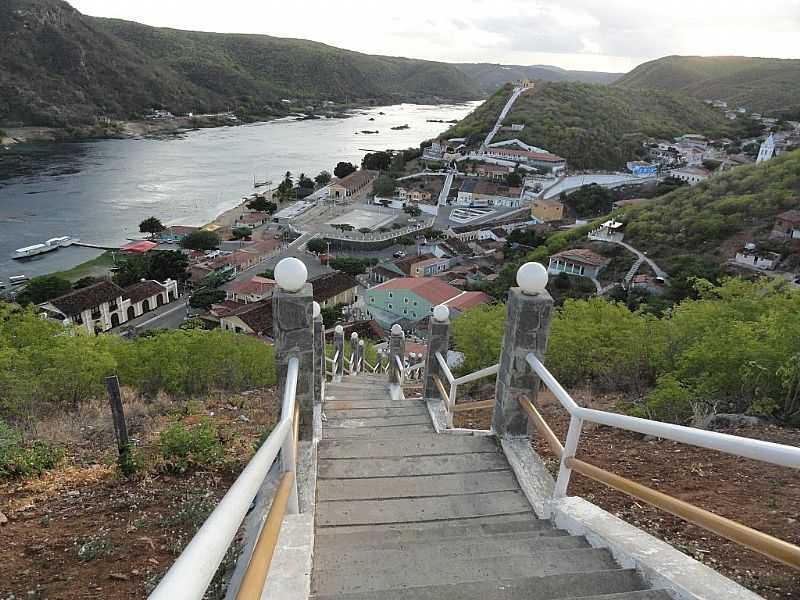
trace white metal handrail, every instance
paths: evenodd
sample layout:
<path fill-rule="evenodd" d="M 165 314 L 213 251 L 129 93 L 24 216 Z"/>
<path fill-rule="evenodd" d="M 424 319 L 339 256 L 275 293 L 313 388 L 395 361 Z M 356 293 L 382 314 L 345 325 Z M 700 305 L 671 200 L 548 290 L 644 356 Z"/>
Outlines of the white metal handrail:
<path fill-rule="evenodd" d="M 800 468 L 800 448 L 732 435 L 635 417 L 580 407 L 534 354 L 529 352 L 526 359 L 533 370 L 575 420 L 586 421 L 654 436 L 747 458 L 793 468 Z M 569 452 L 570 440 L 568 436 L 564 454 L 567 457 L 574 456 L 574 448 Z M 580 428 L 576 426 L 578 432 L 574 434 L 576 446 Z"/>
<path fill-rule="evenodd" d="M 402 361 L 398 355 L 394 355 L 395 360 L 398 373 L 398 384 L 402 387 L 405 377 L 405 369 Z"/>
<path fill-rule="evenodd" d="M 472 382 L 482 378 L 497 374 L 499 371 L 499 363 L 455 379 L 444 357 L 441 352 L 437 352 L 435 356 L 441 368 L 441 370 L 449 384 L 449 390 L 446 408 L 447 412 L 448 425 L 452 428 L 453 420 L 453 414 L 456 403 L 457 391 L 459 385 Z"/>
<path fill-rule="evenodd" d="M 299 360 L 295 357 L 290 357 L 288 364 L 280 421 L 207 519 L 149 596 L 149 600 L 201 600 L 231 544 L 257 493 L 280 451 L 283 471 L 295 471 L 294 416 L 299 368 Z M 287 513 L 292 514 L 299 512 L 296 482 L 296 477 L 287 507 Z"/>

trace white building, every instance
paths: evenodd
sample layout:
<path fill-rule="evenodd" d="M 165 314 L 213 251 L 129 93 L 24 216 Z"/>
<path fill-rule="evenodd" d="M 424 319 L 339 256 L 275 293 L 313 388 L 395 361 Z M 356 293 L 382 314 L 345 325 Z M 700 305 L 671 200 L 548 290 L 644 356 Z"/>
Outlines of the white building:
<path fill-rule="evenodd" d="M 670 175 L 673 177 L 686 182 L 692 185 L 699 183 L 709 178 L 712 173 L 703 167 L 695 166 L 689 166 L 670 171 Z"/>
<path fill-rule="evenodd" d="M 756 162 L 757 163 L 764 162 L 770 160 L 774 156 L 775 152 L 775 141 L 774 136 L 771 132 L 766 140 L 761 144 Z"/>
<path fill-rule="evenodd" d="M 758 250 L 755 244 L 749 243 L 735 255 L 735 263 L 746 265 L 757 269 L 766 270 L 774 270 L 782 257 L 777 253 Z"/>
<path fill-rule="evenodd" d="M 588 235 L 588 239 L 598 241 L 620 242 L 624 239 L 624 234 L 622 231 L 624 224 L 613 219 L 603 223 L 597 228 L 591 231 Z"/>

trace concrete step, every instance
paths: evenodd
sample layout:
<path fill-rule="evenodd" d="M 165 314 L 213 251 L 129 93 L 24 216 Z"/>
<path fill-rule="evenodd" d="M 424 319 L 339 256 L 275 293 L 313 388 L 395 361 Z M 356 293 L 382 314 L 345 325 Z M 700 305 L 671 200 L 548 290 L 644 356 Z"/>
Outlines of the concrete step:
<path fill-rule="evenodd" d="M 472 453 L 500 453 L 499 446 L 493 437 L 483 436 L 432 434 L 425 435 L 409 435 L 401 439 L 383 440 L 322 440 L 319 445 L 319 455 L 321 459 L 330 458 L 369 458 L 425 456 L 447 454 Z"/>
<path fill-rule="evenodd" d="M 403 523 L 376 525 L 364 525 L 317 528 L 315 532 L 316 540 L 321 543 L 325 540 L 339 540 L 344 545 L 373 544 L 380 540 L 403 543 L 445 539 L 459 539 L 467 537 L 480 537 L 493 535 L 522 536 L 535 533 L 541 535 L 564 535 L 565 533 L 553 528 L 549 521 L 538 519 L 532 511 L 526 514 L 498 515 L 415 523 Z"/>
<path fill-rule="evenodd" d="M 317 501 L 380 499 L 414 497 L 421 497 L 517 490 L 519 486 L 511 469 L 503 471 L 495 471 L 475 473 L 458 473 L 443 475 L 431 475 L 385 478 L 341 479 L 322 479 L 318 481 Z"/>
<path fill-rule="evenodd" d="M 323 405 L 323 411 L 336 410 L 370 409 L 389 408 L 402 408 L 415 407 L 419 406 L 425 408 L 425 406 L 421 401 L 413 400 L 394 400 L 389 398 L 363 399 L 357 399 L 349 398 L 345 395 L 340 395 L 333 399 L 327 399 L 326 393 L 326 399 Z"/>
<path fill-rule="evenodd" d="M 360 500 L 317 503 L 317 527 L 344 525 L 438 521 L 451 518 L 464 518 L 495 515 L 527 513 L 532 509 L 521 490 L 480 494 L 377 500 Z"/>
<path fill-rule="evenodd" d="M 415 405 L 391 407 L 350 409 L 336 409 L 326 406 L 324 411 L 329 422 L 332 420 L 343 419 L 368 419 L 382 417 L 417 416 L 423 416 L 430 418 L 427 409 L 423 404 Z"/>
<path fill-rule="evenodd" d="M 344 459 L 320 459 L 318 465 L 318 475 L 319 479 L 338 478 L 363 478 L 409 476 L 506 470 L 510 467 L 505 457 L 498 453 L 467 453 L 463 454 L 448 454 L 433 456 L 399 457 Z M 339 432 L 348 430 L 334 429 L 328 431 Z"/>
<path fill-rule="evenodd" d="M 592 594 L 601 594 L 600 598 L 606 599 L 602 594 L 612 594 L 621 590 L 631 590 L 624 593 L 637 593 L 632 590 L 643 590 L 646 586 L 633 569 L 615 570 L 536 577 L 528 577 L 482 582 L 435 585 L 382 591 L 378 597 L 382 600 L 555 600 L 583 597 Z M 312 600 L 375 600 L 376 596 L 375 592 L 356 592 L 330 595 L 311 595 Z M 630 600 L 667 600 L 668 596 L 630 596 Z"/>
<path fill-rule="evenodd" d="M 382 417 L 356 418 L 338 418 L 334 412 L 330 414 L 326 413 L 327 420 L 323 424 L 323 429 L 340 428 L 380 428 L 390 426 L 423 425 L 431 423 L 430 416 L 425 414 L 419 415 L 406 415 Z"/>
<path fill-rule="evenodd" d="M 391 438 L 404 437 L 409 434 L 416 434 L 433 431 L 433 427 L 430 423 L 426 425 L 419 425 L 393 426 L 377 428 L 329 428 L 323 427 L 323 439 L 336 439 L 359 438 L 373 439 L 374 438 Z"/>
<path fill-rule="evenodd" d="M 329 570 L 340 568 L 369 570 L 375 564 L 385 564 L 402 565 L 411 555 L 415 561 L 468 560 L 489 557 L 514 556 L 529 556 L 535 553 L 564 550 L 590 548 L 589 544 L 583 536 L 555 536 L 510 540 L 500 537 L 473 538 L 467 541 L 463 540 L 455 543 L 451 540 L 421 544 L 399 544 L 392 548 L 377 548 L 370 546 L 358 546 L 354 548 L 347 548 L 335 543 L 316 545 L 314 553 L 314 564 L 316 569 Z"/>
<path fill-rule="evenodd" d="M 341 565 L 332 570 L 316 569 L 312 576 L 312 592 L 317 593 L 332 594 L 403 589 L 421 586 L 487 581 L 527 577 L 539 577 L 612 570 L 618 567 L 607 550 L 589 549 L 566 550 L 535 553 L 524 556 L 485 557 L 462 560 L 437 560 L 426 562 L 418 560 L 412 553 L 399 563 L 387 565 L 374 565 L 369 569 Z M 565 577 L 562 581 L 562 589 L 570 590 Z"/>
<path fill-rule="evenodd" d="M 610 594 L 593 595 L 589 596 L 573 596 L 564 600 L 672 600 L 673 596 L 667 591 L 663 589 L 652 589 L 648 590 L 630 591 L 625 592 Z"/>

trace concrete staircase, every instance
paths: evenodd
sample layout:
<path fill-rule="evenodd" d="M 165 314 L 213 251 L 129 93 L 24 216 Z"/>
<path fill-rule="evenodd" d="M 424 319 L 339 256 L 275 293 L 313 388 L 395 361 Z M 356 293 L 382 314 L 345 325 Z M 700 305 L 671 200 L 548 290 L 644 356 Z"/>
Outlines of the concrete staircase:
<path fill-rule="evenodd" d="M 670 600 L 667 592 L 650 589 L 634 570 L 620 568 L 608 551 L 592 548 L 584 537 L 572 536 L 535 516 L 494 437 L 435 433 L 423 401 L 409 399 L 391 400 L 384 376 L 346 376 L 341 383 L 327 385 L 322 438 L 319 449 L 312 597 L 318 600 L 416 599 L 425 600 L 519 599 L 536 600 L 578 598 L 601 600 Z"/>

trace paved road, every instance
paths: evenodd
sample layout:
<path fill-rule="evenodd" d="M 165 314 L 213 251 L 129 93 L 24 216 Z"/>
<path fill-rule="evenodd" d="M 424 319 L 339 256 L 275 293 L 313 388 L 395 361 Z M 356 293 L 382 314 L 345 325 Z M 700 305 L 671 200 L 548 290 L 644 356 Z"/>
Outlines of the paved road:
<path fill-rule="evenodd" d="M 162 306 L 135 319 L 127 322 L 120 329 L 120 331 L 132 327 L 139 332 L 156 329 L 174 329 L 179 327 L 187 317 L 187 298 L 180 298 L 179 300 Z"/>

